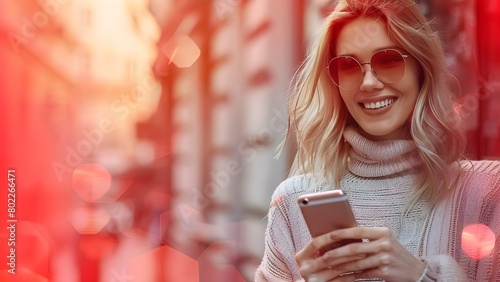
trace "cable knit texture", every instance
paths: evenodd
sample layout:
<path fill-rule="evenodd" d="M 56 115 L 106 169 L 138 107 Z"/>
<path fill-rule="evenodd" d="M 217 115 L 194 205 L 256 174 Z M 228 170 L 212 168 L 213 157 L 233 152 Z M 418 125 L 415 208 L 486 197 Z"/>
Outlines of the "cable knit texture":
<path fill-rule="evenodd" d="M 360 135 L 353 127 L 345 128 L 344 139 L 351 144 L 352 148 L 350 155 L 350 161 L 348 165 L 349 170 L 354 174 L 361 177 L 384 177 L 389 176 L 406 171 L 410 169 L 415 168 L 422 164 L 422 160 L 412 141 L 400 140 L 374 141 L 369 140 Z"/>
<path fill-rule="evenodd" d="M 265 237 L 265 251 L 263 259 L 256 273 L 255 281 L 302 281 L 294 255 L 311 241 L 311 237 L 297 203 L 297 198 L 301 195 L 312 192 L 318 192 L 342 188 L 347 194 L 357 222 L 361 226 L 384 226 L 389 228 L 401 244 L 411 253 L 425 260 L 428 265 L 427 271 L 421 281 L 500 281 L 500 163 L 495 161 L 462 161 L 460 174 L 453 192 L 447 200 L 434 207 L 431 212 L 423 216 L 422 212 L 428 203 L 425 198 L 416 203 L 404 217 L 401 216 L 405 205 L 416 188 L 422 161 L 413 142 L 408 140 L 370 141 L 363 137 L 354 128 L 346 128 L 344 135 L 345 140 L 352 146 L 348 168 L 348 172 L 341 180 L 340 187 L 334 187 L 330 184 L 322 182 L 309 175 L 294 176 L 281 183 L 273 195 L 268 216 L 268 224 Z M 478 244 L 468 244 L 462 241 L 464 227 L 480 224 L 488 226 L 495 235 L 495 242 L 484 240 L 478 233 Z M 494 248 L 478 260 L 477 256 L 484 245 Z"/>

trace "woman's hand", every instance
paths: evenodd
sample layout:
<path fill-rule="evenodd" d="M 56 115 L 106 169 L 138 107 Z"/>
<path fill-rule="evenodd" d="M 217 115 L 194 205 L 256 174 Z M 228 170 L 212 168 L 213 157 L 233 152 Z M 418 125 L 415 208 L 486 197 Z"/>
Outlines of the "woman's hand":
<path fill-rule="evenodd" d="M 342 270 L 336 270 L 331 268 L 332 265 L 340 265 L 340 264 L 358 260 L 365 257 L 365 255 L 348 256 L 344 256 L 335 260 L 325 253 L 322 257 L 320 254 L 320 249 L 334 242 L 341 241 L 332 237 L 332 233 L 328 233 L 315 238 L 300 251 L 296 254 L 295 258 L 299 267 L 299 272 L 304 279 L 309 282 L 318 281 L 330 281 L 346 271 Z"/>
<path fill-rule="evenodd" d="M 417 281 L 424 272 L 425 264 L 406 250 L 392 235 L 388 228 L 372 227 L 354 227 L 334 231 L 315 238 L 302 250 L 296 256 L 300 273 L 308 281 L 350 281 L 361 278 L 378 278 L 390 281 Z M 367 239 L 371 241 L 364 243 L 352 243 L 327 252 L 321 256 L 317 256 L 319 249 L 333 242 L 337 242 L 344 239 Z M 355 272 L 342 276 L 338 275 L 347 272 Z"/>

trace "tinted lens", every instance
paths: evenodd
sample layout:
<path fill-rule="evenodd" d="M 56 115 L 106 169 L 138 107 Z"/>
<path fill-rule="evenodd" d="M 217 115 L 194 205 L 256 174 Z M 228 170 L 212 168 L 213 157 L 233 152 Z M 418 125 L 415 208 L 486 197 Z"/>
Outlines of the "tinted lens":
<path fill-rule="evenodd" d="M 360 65 L 357 60 L 352 57 L 346 56 L 340 56 L 342 57 L 337 57 L 332 60 L 329 65 L 329 72 L 332 79 L 339 88 L 346 89 L 353 89 L 358 87 L 361 82 L 362 78 L 362 69 Z"/>
<path fill-rule="evenodd" d="M 383 50 L 376 53 L 372 56 L 371 62 L 371 66 L 375 74 L 382 82 L 389 83 L 393 83 L 397 82 L 403 78 L 405 71 L 405 61 L 401 53 L 395 50 Z"/>

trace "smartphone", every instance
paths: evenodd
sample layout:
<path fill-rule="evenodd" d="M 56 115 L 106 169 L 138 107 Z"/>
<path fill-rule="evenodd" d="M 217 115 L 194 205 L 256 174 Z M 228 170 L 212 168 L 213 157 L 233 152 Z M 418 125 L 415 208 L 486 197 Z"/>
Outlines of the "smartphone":
<path fill-rule="evenodd" d="M 357 226 L 357 224 L 353 213 L 348 201 L 347 195 L 341 190 L 331 190 L 331 191 L 306 194 L 298 197 L 298 202 L 299 206 L 310 232 L 313 238 L 338 229 L 353 227 Z M 356 242 L 363 242 L 359 239 L 350 239 L 333 243 L 321 249 L 319 254 L 322 254 L 332 249 Z"/>

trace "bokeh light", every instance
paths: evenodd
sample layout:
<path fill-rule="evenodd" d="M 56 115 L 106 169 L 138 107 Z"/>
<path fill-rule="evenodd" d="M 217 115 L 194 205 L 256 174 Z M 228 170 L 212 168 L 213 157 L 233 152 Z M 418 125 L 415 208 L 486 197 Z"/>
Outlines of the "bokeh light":
<path fill-rule="evenodd" d="M 200 282 L 198 262 L 192 258 L 173 248 L 166 246 L 162 246 L 141 255 L 131 261 L 131 272 L 135 279 L 134 281 L 172 281 L 195 282 Z M 163 269 L 168 269 L 168 271 L 163 271 Z"/>
<path fill-rule="evenodd" d="M 104 208 L 92 207 L 80 207 L 75 210 L 71 219 L 71 222 L 75 229 L 81 234 L 94 234 L 99 233 L 110 220 L 110 215 L 108 211 Z"/>
<path fill-rule="evenodd" d="M 471 258 L 477 260 L 489 255 L 495 246 L 495 235 L 493 231 L 487 226 L 483 224 L 473 224 L 465 227 L 462 233 L 462 242 L 461 246 L 464 253 Z"/>
<path fill-rule="evenodd" d="M 210 276 L 213 281 L 223 281 L 226 279 L 229 281 L 240 282 L 244 282 L 245 280 L 242 276 L 231 263 L 231 259 L 237 251 L 235 242 L 229 241 L 220 241 L 212 243 L 199 257 L 198 261 L 200 265 L 201 275 L 203 277 Z"/>
<path fill-rule="evenodd" d="M 199 48 L 193 40 L 187 36 L 183 35 L 181 36 L 175 36 L 164 45 L 161 49 L 162 53 L 169 58 L 170 62 L 177 66 L 179 68 L 187 68 L 193 65 L 197 61 L 200 56 L 201 52 Z"/>
<path fill-rule="evenodd" d="M 79 166 L 74 170 L 73 175 L 73 188 L 76 193 L 83 199 L 88 202 L 93 202 L 103 196 L 110 189 L 111 181 L 111 177 L 109 172 L 102 166 L 98 164 L 89 163 L 87 164 L 83 164 Z"/>

